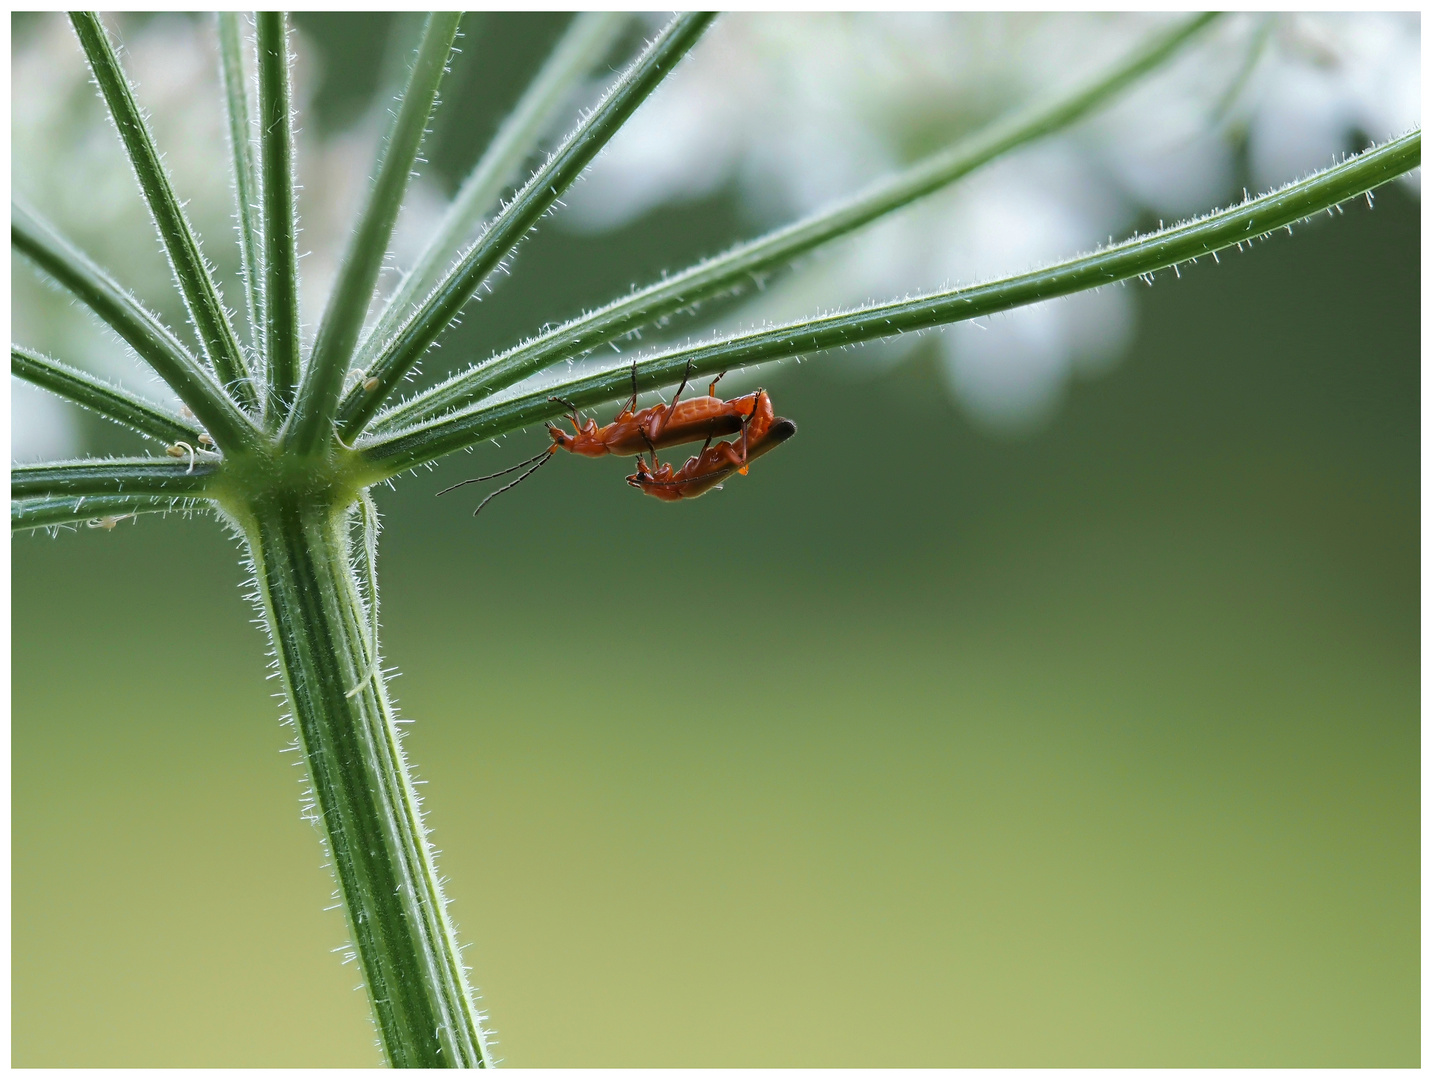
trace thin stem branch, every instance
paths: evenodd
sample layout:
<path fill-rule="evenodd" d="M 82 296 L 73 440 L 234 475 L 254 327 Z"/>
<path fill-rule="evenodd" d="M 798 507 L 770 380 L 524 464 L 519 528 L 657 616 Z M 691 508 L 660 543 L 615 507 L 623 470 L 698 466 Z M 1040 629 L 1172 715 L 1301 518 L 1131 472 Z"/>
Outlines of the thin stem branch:
<path fill-rule="evenodd" d="M 84 523 L 93 528 L 111 529 L 122 521 L 142 514 L 178 512 L 204 507 L 204 503 L 187 498 L 159 498 L 136 495 L 112 495 L 90 496 L 80 495 L 16 500 L 11 503 L 12 531 L 48 528 Z"/>
<path fill-rule="evenodd" d="M 243 406 L 256 409 L 258 398 L 243 355 L 207 263 L 163 165 L 153 139 L 105 29 L 94 12 L 73 12 L 69 17 L 122 140 L 157 229 L 187 309 L 198 332 L 202 347 L 219 380 Z"/>
<path fill-rule="evenodd" d="M 595 109 L 501 211 L 479 241 L 455 265 L 424 303 L 417 309 L 368 371 L 368 379 L 349 394 L 339 409 L 341 435 L 350 442 L 492 272 L 548 210 L 641 103 L 695 43 L 713 18 L 711 13 L 695 13 L 676 16 L 623 75 Z"/>
<path fill-rule="evenodd" d="M 343 515 L 323 506 L 280 501 L 256 505 L 245 527 L 269 629 L 312 785 L 310 815 L 325 837 L 347 914 L 350 931 L 389 1064 L 398 1067 L 471 1067 L 489 1064 L 480 1023 L 440 887 L 373 638 L 374 625 L 363 610 Z"/>
<path fill-rule="evenodd" d="M 262 207 L 260 203 L 252 115 L 248 91 L 248 78 L 245 70 L 243 37 L 238 12 L 218 12 L 217 23 L 222 77 L 235 184 L 241 264 L 253 353 L 261 362 L 264 351 L 264 284 Z"/>
<path fill-rule="evenodd" d="M 256 17 L 258 58 L 258 106 L 260 126 L 260 167 L 264 265 L 265 341 L 268 387 L 264 422 L 270 430 L 277 430 L 291 404 L 299 373 L 299 314 L 297 288 L 296 219 L 293 162 L 290 71 L 286 16 L 280 12 L 257 12 Z"/>
<path fill-rule="evenodd" d="M 82 252 L 31 211 L 12 203 L 12 246 L 91 309 L 138 353 L 188 406 L 216 439 L 228 448 L 251 447 L 259 434 L 247 416 L 226 396 L 211 374 L 163 323 Z"/>
<path fill-rule="evenodd" d="M 380 350 L 392 337 L 420 297 L 433 288 L 461 246 L 477 228 L 568 101 L 574 86 L 611 47 L 618 32 L 631 17 L 628 13 L 584 12 L 576 14 L 566 32 L 458 191 L 432 238 L 381 312 L 379 319 L 363 340 L 353 363 L 365 370 Z"/>
<path fill-rule="evenodd" d="M 1095 253 L 1016 276 L 862 308 L 662 352 L 636 361 L 640 389 L 668 384 L 688 371 L 697 376 L 966 320 L 1138 277 L 1257 239 L 1362 194 L 1420 165 L 1420 129 L 1271 193 L 1188 223 L 1130 240 Z M 556 394 L 582 407 L 629 393 L 633 370 L 629 365 L 561 381 L 400 433 L 362 448 L 366 458 L 388 476 L 494 436 L 560 414 L 563 408 L 549 399 Z"/>
<path fill-rule="evenodd" d="M 12 345 L 12 374 L 147 436 L 170 444 L 181 440 L 196 444 L 202 431 L 197 425 L 119 387 L 32 350 Z"/>
<path fill-rule="evenodd" d="M 1174 29 L 1160 33 L 1108 70 L 1068 94 L 1001 119 L 978 133 L 845 201 L 687 269 L 550 330 L 436 386 L 384 414 L 374 422 L 374 430 L 390 430 L 419 423 L 469 405 L 536 372 L 713 297 L 736 292 L 802 254 L 848 234 L 963 177 L 1020 146 L 1065 128 L 1106 104 L 1136 80 L 1159 66 L 1218 16 L 1212 12 L 1181 21 Z"/>
<path fill-rule="evenodd" d="M 217 463 L 211 460 L 177 461 L 162 461 L 150 458 L 86 460 L 11 467 L 12 499 L 43 498 L 78 495 L 137 495 L 198 493 L 208 487 L 217 470 Z"/>
<path fill-rule="evenodd" d="M 322 321 L 293 411 L 285 427 L 284 441 L 300 454 L 310 453 L 327 436 L 349 364 L 381 267 L 457 32 L 462 12 L 435 12 L 428 15 L 396 119 L 383 151 L 366 207 L 355 232 Z"/>

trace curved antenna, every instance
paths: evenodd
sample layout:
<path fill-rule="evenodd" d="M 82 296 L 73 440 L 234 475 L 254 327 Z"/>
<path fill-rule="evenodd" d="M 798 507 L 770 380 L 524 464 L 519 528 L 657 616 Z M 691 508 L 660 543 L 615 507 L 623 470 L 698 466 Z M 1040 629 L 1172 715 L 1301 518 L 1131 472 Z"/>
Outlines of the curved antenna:
<path fill-rule="evenodd" d="M 465 480 L 434 493 L 439 496 L 468 484 L 487 481 L 507 474 L 529 465 L 543 457 L 550 455 L 556 444 L 551 446 L 532 458 L 506 469 L 481 477 Z"/>
<path fill-rule="evenodd" d="M 472 513 L 475 518 L 492 499 L 518 485 L 542 467 L 547 461 L 552 460 L 553 455 L 548 451 L 538 462 L 516 479 L 488 495 Z"/>

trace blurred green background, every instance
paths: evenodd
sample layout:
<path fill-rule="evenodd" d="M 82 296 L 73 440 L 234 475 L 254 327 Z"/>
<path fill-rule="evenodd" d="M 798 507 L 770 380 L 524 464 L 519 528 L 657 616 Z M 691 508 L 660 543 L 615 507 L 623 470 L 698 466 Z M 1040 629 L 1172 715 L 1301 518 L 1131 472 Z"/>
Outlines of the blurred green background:
<path fill-rule="evenodd" d="M 1050 428 L 1022 442 L 979 435 L 954 411 L 926 355 L 881 381 L 857 382 L 824 360 L 774 369 L 763 378 L 801 436 L 724 492 L 688 505 L 657 504 L 622 485 L 623 462 L 562 460 L 473 522 L 468 501 L 433 500 L 435 489 L 536 448 L 536 432 L 382 491 L 385 636 L 453 903 L 507 1065 L 1415 1066 L 1419 1063 L 1418 404 L 1419 207 L 1392 189 L 1336 218 L 1141 290 L 1141 332 L 1122 368 L 1075 389 Z M 152 520 L 13 542 L 13 1063 L 18 1066 L 363 1065 L 378 1061 L 357 973 L 330 953 L 346 936 L 312 830 L 298 819 L 299 772 L 288 755 L 235 545 L 211 521 Z M 596 239 L 543 229 L 461 341 L 478 351 L 732 238 L 745 228 L 733 203 L 719 197 Z M 443 125 L 434 164 L 458 176 L 562 24 L 560 17 L 489 16 L 492 64 L 463 78 L 468 122 Z M 341 120 L 377 64 L 330 64 L 318 104 Z M 310 17 L 300 25 L 334 52 L 382 34 L 385 24 Z M 120 440 L 96 425 L 96 448 Z"/>

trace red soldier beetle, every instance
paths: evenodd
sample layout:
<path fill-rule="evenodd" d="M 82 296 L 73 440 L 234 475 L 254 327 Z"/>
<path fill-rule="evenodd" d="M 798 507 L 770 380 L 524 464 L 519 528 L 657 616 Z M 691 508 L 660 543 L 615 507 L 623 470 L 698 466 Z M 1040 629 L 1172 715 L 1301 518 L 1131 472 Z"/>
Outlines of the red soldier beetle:
<path fill-rule="evenodd" d="M 627 477 L 628 484 L 664 501 L 675 501 L 697 497 L 719 486 L 734 473 L 747 474 L 751 462 L 792 437 L 797 429 L 793 421 L 775 415 L 769 396 L 763 389 L 756 393 L 756 407 L 744 426 L 741 439 L 712 444 L 709 438 L 699 454 L 690 458 L 679 470 L 668 464 L 657 464 L 654 451 L 652 464 L 649 468 L 644 460 L 638 458 L 637 473 Z"/>
<path fill-rule="evenodd" d="M 639 472 L 627 481 L 666 501 L 695 497 L 718 485 L 735 470 L 745 475 L 749 463 L 796 433 L 794 422 L 776 417 L 765 389 L 726 402 L 713 394 L 724 372 L 712 380 L 707 397 L 679 401 L 689 381 L 691 362 L 670 406 L 659 404 L 636 412 L 636 364 L 632 370 L 633 393 L 612 423 L 600 428 L 591 417 L 583 422 L 575 405 L 558 397 L 549 399 L 568 406 L 575 435 L 548 423 L 553 442 L 540 453 L 524 462 L 485 476 L 466 480 L 437 492 L 438 496 L 471 483 L 484 482 L 525 468 L 519 477 L 485 497 L 474 511 L 475 517 L 492 499 L 519 484 L 549 461 L 559 447 L 587 456 L 637 455 Z M 657 463 L 655 450 L 705 438 L 701 453 L 678 471 Z M 735 441 L 712 444 L 713 437 L 742 432 L 739 451 Z M 643 451 L 651 451 L 654 472 L 639 458 Z"/>
<path fill-rule="evenodd" d="M 578 409 L 568 401 L 556 397 L 549 399 L 565 405 L 572 410 L 568 418 L 575 431 L 571 434 L 549 422 L 548 429 L 554 445 L 583 456 L 638 456 L 645 452 L 737 433 L 756 408 L 758 395 L 750 394 L 728 401 L 715 397 L 715 389 L 725 372 L 713 379 L 706 396 L 679 400 L 689 382 L 690 366 L 689 362 L 687 372 L 670 405 L 659 403 L 636 412 L 636 364 L 632 370 L 633 393 L 611 424 L 599 427 L 592 417 L 582 421 Z"/>

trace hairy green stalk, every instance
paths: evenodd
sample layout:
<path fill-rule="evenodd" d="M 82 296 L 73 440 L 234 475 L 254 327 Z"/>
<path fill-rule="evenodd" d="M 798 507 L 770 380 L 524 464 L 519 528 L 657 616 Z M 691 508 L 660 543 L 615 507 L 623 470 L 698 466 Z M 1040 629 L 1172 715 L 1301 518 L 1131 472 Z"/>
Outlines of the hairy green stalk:
<path fill-rule="evenodd" d="M 464 256 L 410 318 L 367 373 L 369 379 L 349 393 L 339 410 L 340 432 L 350 442 L 443 331 L 454 320 L 481 285 L 568 188 L 626 120 L 697 41 L 714 17 L 709 13 L 680 14 L 667 25 L 592 112 L 502 210 L 473 248 Z"/>
<path fill-rule="evenodd" d="M 456 257 L 460 245 L 472 234 L 553 122 L 575 85 L 605 53 L 630 15 L 623 13 L 585 12 L 575 15 L 564 36 L 459 189 L 438 228 L 392 297 L 387 301 L 377 322 L 365 337 L 354 360 L 357 368 L 365 370 L 411 312 L 412 306 L 437 283 L 448 263 Z"/>
<path fill-rule="evenodd" d="M 1364 193 L 1420 165 L 1419 130 L 1272 193 L 1190 223 L 1131 240 L 1084 257 L 985 284 L 942 291 L 725 338 L 702 345 L 667 350 L 606 371 L 554 381 L 535 390 L 423 425 L 362 447 L 365 458 L 391 475 L 498 435 L 561 414 L 565 406 L 552 400 L 559 395 L 580 406 L 600 403 L 630 392 L 635 364 L 638 388 L 649 389 L 671 383 L 688 373 L 697 376 L 971 319 L 1145 275 L 1249 242 Z"/>
<path fill-rule="evenodd" d="M 399 111 L 383 151 L 373 186 L 322 320 L 295 408 L 285 428 L 284 439 L 298 454 L 312 453 L 320 439 L 327 439 L 351 353 L 359 335 L 418 152 L 458 28 L 462 13 L 447 12 L 428 15 Z"/>
<path fill-rule="evenodd" d="M 287 414 L 299 377 L 299 321 L 292 121 L 287 19 L 281 11 L 256 13 L 257 32 L 260 136 L 260 169 L 264 266 L 265 343 L 264 352 L 268 385 L 264 418 L 267 429 L 276 430 Z"/>
<path fill-rule="evenodd" d="M 247 409 L 256 407 L 258 399 L 252 379 L 199 243 L 174 191 L 151 134 L 105 30 L 94 12 L 75 12 L 70 17 L 95 78 L 121 136 L 174 273 L 175 279 L 201 340 L 202 348 L 221 381 Z"/>
<path fill-rule="evenodd" d="M 262 358 L 265 343 L 263 339 L 264 313 L 263 288 L 264 282 L 262 221 L 252 117 L 245 69 L 243 38 L 237 12 L 221 12 L 216 15 L 227 124 L 234 174 L 241 266 L 247 304 L 252 346 L 256 357 Z"/>
<path fill-rule="evenodd" d="M 1110 101 L 1140 77 L 1159 66 L 1217 17 L 1213 12 L 1189 19 L 1158 35 L 1098 77 L 1055 100 L 1020 111 L 847 200 L 675 274 L 544 333 L 438 385 L 374 419 L 373 430 L 391 430 L 412 425 L 467 406 L 538 371 L 714 297 L 742 290 L 762 276 L 783 268 L 794 259 L 943 188 L 1018 147 L 1064 129 Z"/>
<path fill-rule="evenodd" d="M 175 334 L 82 252 L 31 211 L 12 203 L 12 247 L 79 299 L 126 341 L 178 395 L 221 444 L 228 447 L 252 446 L 257 433 L 253 425 L 216 382 L 211 373 L 190 354 Z"/>
<path fill-rule="evenodd" d="M 201 431 L 197 425 L 155 404 L 144 400 L 116 386 L 32 350 L 12 346 L 12 374 L 143 434 L 166 443 L 184 441 L 198 445 Z"/>
<path fill-rule="evenodd" d="M 185 512 L 209 509 L 209 503 L 185 498 L 158 498 L 135 495 L 113 495 L 93 496 L 79 495 L 12 500 L 12 531 L 47 529 L 84 524 L 91 528 L 113 529 L 122 521 L 132 519 L 142 514 Z"/>
<path fill-rule="evenodd" d="M 315 823 L 323 833 L 342 895 L 357 956 L 389 1063 L 398 1067 L 479 1067 L 488 1063 L 479 1016 L 473 1006 L 453 927 L 449 922 L 381 670 L 372 620 L 363 605 L 350 551 L 346 514 L 323 501 L 281 495 L 248 508 L 243 526 L 292 717 L 309 768 Z"/>
<path fill-rule="evenodd" d="M 11 467 L 12 498 L 51 497 L 70 495 L 133 494 L 197 494 L 207 489 L 218 470 L 218 464 L 210 460 L 192 460 L 188 463 L 147 458 L 89 460 Z"/>

